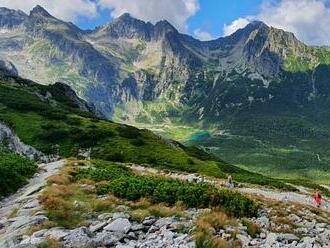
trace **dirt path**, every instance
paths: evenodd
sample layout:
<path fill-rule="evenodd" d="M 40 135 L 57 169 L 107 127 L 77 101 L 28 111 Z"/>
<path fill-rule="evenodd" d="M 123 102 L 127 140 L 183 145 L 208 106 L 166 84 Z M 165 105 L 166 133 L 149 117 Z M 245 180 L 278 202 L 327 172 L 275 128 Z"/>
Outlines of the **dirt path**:
<path fill-rule="evenodd" d="M 65 164 L 65 159 L 50 163 L 39 165 L 39 172 L 35 174 L 33 178 L 30 179 L 28 184 L 22 188 L 15 194 L 7 198 L 3 199 L 0 203 L 0 247 L 11 247 L 15 242 L 15 238 L 24 232 L 27 227 L 33 224 L 41 223 L 47 219 L 39 204 L 38 198 L 42 189 L 43 189 L 46 184 L 46 179 L 50 176 L 56 174 Z"/>
<path fill-rule="evenodd" d="M 302 191 L 300 193 L 292 192 L 283 192 L 264 188 L 263 189 L 261 185 L 260 188 L 251 188 L 245 187 L 241 188 L 237 188 L 241 193 L 262 196 L 266 198 L 282 202 L 292 202 L 310 206 L 314 206 L 314 204 L 312 196 L 307 195 L 305 190 L 298 187 L 296 187 Z M 225 180 L 221 179 L 212 180 L 205 177 L 202 177 L 195 174 L 166 173 L 164 171 L 140 166 L 130 166 L 130 168 L 141 173 L 159 175 L 175 179 L 187 181 L 206 182 L 214 185 L 217 187 L 223 187 Z M 323 210 L 330 212 L 330 198 L 325 198 L 320 208 Z"/>
<path fill-rule="evenodd" d="M 293 202 L 305 205 L 314 206 L 313 197 L 311 196 L 300 193 L 292 192 L 282 192 L 268 189 L 256 188 L 240 188 L 239 191 L 243 193 L 258 195 L 262 196 L 266 198 L 282 202 Z M 329 199 L 325 198 L 322 203 L 320 208 L 329 212 L 330 212 L 330 204 Z"/>

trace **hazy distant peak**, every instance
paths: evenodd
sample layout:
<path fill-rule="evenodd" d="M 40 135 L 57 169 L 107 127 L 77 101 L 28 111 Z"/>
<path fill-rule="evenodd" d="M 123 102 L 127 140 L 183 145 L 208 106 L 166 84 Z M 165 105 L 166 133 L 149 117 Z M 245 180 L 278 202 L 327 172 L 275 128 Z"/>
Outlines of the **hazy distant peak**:
<path fill-rule="evenodd" d="M 43 6 L 38 5 L 34 7 L 30 12 L 30 16 L 39 16 L 48 17 L 52 17 L 47 10 L 42 7 Z"/>

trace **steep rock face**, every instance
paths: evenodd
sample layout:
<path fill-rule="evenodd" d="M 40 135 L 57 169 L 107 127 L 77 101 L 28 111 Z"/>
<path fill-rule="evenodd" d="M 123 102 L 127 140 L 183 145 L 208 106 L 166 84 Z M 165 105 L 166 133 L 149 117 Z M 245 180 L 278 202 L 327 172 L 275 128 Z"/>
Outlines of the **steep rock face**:
<path fill-rule="evenodd" d="M 151 40 L 152 36 L 153 29 L 153 25 L 150 23 L 146 23 L 142 21 L 132 18 L 129 14 L 125 14 L 120 17 L 116 19 L 112 22 L 97 29 L 90 33 L 93 35 L 100 39 L 100 38 L 107 39 L 113 39 L 125 38 L 132 39 L 134 38 L 146 40 Z"/>
<path fill-rule="evenodd" d="M 77 68 L 80 74 L 85 77 L 94 79 L 102 82 L 113 79 L 116 73 L 113 67 L 109 61 L 105 59 L 103 55 L 99 53 L 88 43 L 81 38 L 82 31 L 72 24 L 63 22 L 53 17 L 45 10 L 38 6 L 31 11 L 29 20 L 25 24 L 28 34 L 32 34 L 34 38 L 45 39 L 53 45 L 57 49 L 68 56 L 70 60 Z"/>
<path fill-rule="evenodd" d="M 5 8 L 0 8 L 0 27 L 3 28 L 13 28 L 18 26 L 24 22 L 28 17 L 25 13 L 21 11 L 17 11 Z"/>
<path fill-rule="evenodd" d="M 70 105 L 73 107 L 85 112 L 90 112 L 98 116 L 102 117 L 102 113 L 99 112 L 92 103 L 88 103 L 77 96 L 76 92 L 68 85 L 62 82 L 57 82 L 54 84 L 49 86 L 50 93 L 52 97 L 53 97 L 57 100 L 65 99 L 69 99 L 70 101 Z"/>
<path fill-rule="evenodd" d="M 8 61 L 6 61 L 0 60 L 0 72 L 1 70 L 3 75 L 4 74 L 8 76 L 18 76 L 18 72 L 16 68 L 12 62 Z"/>
<path fill-rule="evenodd" d="M 30 15 L 23 14 L 12 10 L 0 11 L 1 20 L 0 25 L 5 28 L 4 35 L 0 37 L 0 58 L 16 61 L 15 64 L 21 75 L 35 80 L 41 83 L 51 84 L 55 81 L 68 81 L 72 82 L 80 80 L 84 82 L 83 88 L 87 88 L 89 84 L 99 83 L 102 84 L 107 83 L 108 84 L 115 83 L 118 72 L 111 61 L 106 58 L 82 38 L 83 32 L 73 24 L 64 22 L 53 17 L 46 10 L 38 6 L 31 11 Z M 73 88 L 80 93 L 85 90 L 72 84 Z M 100 102 L 109 100 L 107 99 L 100 99 Z M 85 99 L 87 94 L 81 94 Z M 20 18 L 15 17 L 20 16 Z"/>

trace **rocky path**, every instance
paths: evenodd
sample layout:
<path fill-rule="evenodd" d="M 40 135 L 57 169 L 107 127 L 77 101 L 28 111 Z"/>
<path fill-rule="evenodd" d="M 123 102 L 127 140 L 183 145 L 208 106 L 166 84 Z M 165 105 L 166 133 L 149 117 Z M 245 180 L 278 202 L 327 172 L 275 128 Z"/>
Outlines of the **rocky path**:
<path fill-rule="evenodd" d="M 46 184 L 46 179 L 50 176 L 55 174 L 65 165 L 65 160 L 60 160 L 58 161 L 39 165 L 39 172 L 30 179 L 28 184 L 19 190 L 16 194 L 4 199 L 0 203 L 0 247 L 13 247 L 18 241 L 18 237 L 31 225 L 44 222 L 47 218 L 41 208 L 38 199 L 40 192 Z"/>
<path fill-rule="evenodd" d="M 268 189 L 256 188 L 240 188 L 239 191 L 243 193 L 258 195 L 260 195 L 266 198 L 282 202 L 293 202 L 298 203 L 304 205 L 315 206 L 313 201 L 313 197 L 311 196 L 300 193 L 292 192 L 281 192 L 273 190 Z M 320 208 L 323 210 L 330 212 L 330 202 L 328 198 L 324 198 Z"/>
<path fill-rule="evenodd" d="M 258 195 L 269 199 L 278 201 L 283 202 L 292 202 L 304 205 L 310 206 L 314 206 L 313 199 L 311 195 L 307 195 L 305 189 L 299 189 L 302 191 L 298 193 L 294 192 L 284 192 L 263 188 L 252 188 L 244 187 L 242 188 L 238 188 L 238 191 L 245 194 Z M 180 180 L 200 182 L 204 182 L 212 184 L 218 187 L 223 187 L 225 180 L 221 179 L 212 180 L 193 174 L 168 173 L 153 168 L 149 168 L 141 166 L 130 166 L 130 168 L 141 173 L 145 173 L 159 175 L 169 177 Z M 320 209 L 330 212 L 330 199 L 325 196 Z"/>
<path fill-rule="evenodd" d="M 45 185 L 48 177 L 55 174 L 65 165 L 65 161 L 61 160 L 53 163 L 41 164 L 39 173 L 34 176 L 27 185 L 14 195 L 5 199 L 0 202 L 0 248 L 35 248 L 49 238 L 58 242 L 66 248 L 97 247 L 136 248 L 170 248 L 196 248 L 194 238 L 190 234 L 196 219 L 203 213 L 211 210 L 187 209 L 183 216 L 162 217 L 147 216 L 141 223 L 134 220 L 130 214 L 128 206 L 119 205 L 114 208 L 115 212 L 88 216 L 83 226 L 70 230 L 59 227 L 46 228 L 25 236 L 27 230 L 32 226 L 48 220 L 38 201 L 38 197 Z M 261 209 L 258 217 L 249 219 L 260 227 L 260 233 L 253 237 L 248 234 L 247 227 L 240 222 L 236 226 L 228 225 L 214 231 L 216 236 L 229 241 L 234 235 L 241 243 L 243 248 L 283 248 L 330 248 L 330 226 L 326 218 L 318 216 L 305 207 L 297 210 L 290 206 L 286 209 L 287 213 L 286 218 L 289 222 L 279 223 L 273 213 L 277 209 L 267 208 Z M 283 192 L 260 188 L 238 188 L 242 193 L 259 195 L 278 201 L 306 202 L 306 206 L 313 204 L 311 197 L 303 193 Z M 206 182 L 221 188 L 225 180 L 215 180 L 194 174 L 170 173 L 155 169 L 139 166 L 130 166 L 130 168 L 142 174 L 157 175 L 194 182 Z M 329 210 L 329 201 L 322 207 Z M 185 232 L 181 233 L 184 228 Z"/>

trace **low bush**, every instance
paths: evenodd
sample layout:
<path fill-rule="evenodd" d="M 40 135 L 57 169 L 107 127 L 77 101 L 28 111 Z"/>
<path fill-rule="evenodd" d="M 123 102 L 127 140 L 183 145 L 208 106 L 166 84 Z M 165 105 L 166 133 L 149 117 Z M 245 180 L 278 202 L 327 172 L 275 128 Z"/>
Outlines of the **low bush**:
<path fill-rule="evenodd" d="M 59 142 L 65 139 L 69 136 L 69 134 L 68 130 L 64 129 L 61 127 L 54 127 L 53 129 L 49 129 L 45 130 L 44 131 L 40 136 L 40 138 L 44 141 L 53 142 Z"/>
<path fill-rule="evenodd" d="M 130 126 L 122 125 L 117 128 L 117 132 L 118 131 L 120 137 L 131 139 L 135 139 L 139 137 L 140 137 L 141 133 L 140 133 L 139 129 Z"/>
<path fill-rule="evenodd" d="M 228 241 L 220 238 L 212 237 L 208 236 L 210 235 L 203 234 L 199 234 L 196 238 L 196 248 L 240 248 L 242 247 L 239 241 L 238 240 L 232 241 Z"/>
<path fill-rule="evenodd" d="M 255 202 L 237 192 L 226 190 L 221 190 L 206 184 L 190 183 L 172 179 L 168 179 L 160 177 L 144 176 L 139 176 L 134 174 L 124 167 L 108 164 L 108 166 L 99 166 L 83 169 L 77 174 L 77 179 L 90 179 L 98 182 L 97 189 L 98 194 L 106 194 L 110 192 L 117 197 L 126 199 L 131 201 L 135 201 L 144 198 L 150 199 L 152 203 L 165 203 L 172 206 L 177 202 L 181 202 L 188 207 L 219 207 L 223 208 L 230 214 L 237 217 L 244 216 L 254 216 L 257 210 L 257 206 Z"/>
<path fill-rule="evenodd" d="M 196 248 L 237 248 L 242 246 L 239 241 L 235 239 L 235 235 L 233 232 L 231 240 L 226 240 L 222 239 L 218 236 L 214 236 L 220 229 L 224 229 L 226 225 L 236 226 L 237 224 L 236 220 L 232 219 L 227 215 L 220 211 L 216 210 L 211 212 L 203 214 L 197 219 L 195 232 L 196 244 Z"/>
<path fill-rule="evenodd" d="M 0 151 L 0 197 L 8 195 L 17 191 L 17 189 L 24 185 L 28 178 L 32 177 L 37 170 L 36 164 L 32 161 L 28 159 L 18 155 L 5 151 Z"/>
<path fill-rule="evenodd" d="M 60 242 L 52 239 L 45 239 L 47 240 L 37 245 L 37 248 L 60 248 L 63 246 L 59 243 Z"/>
<path fill-rule="evenodd" d="M 47 215 L 50 220 L 65 228 L 72 228 L 79 224 L 82 220 L 82 214 L 83 212 L 81 208 L 74 205 L 74 201 L 70 198 L 77 197 L 77 193 L 71 186 L 65 185 L 59 185 L 53 184 L 48 187 L 43 193 L 40 198 L 40 202 L 42 203 L 44 209 L 47 211 Z"/>
<path fill-rule="evenodd" d="M 128 176 L 132 174 L 131 173 L 126 167 L 117 165 L 114 165 L 110 163 L 104 162 L 103 163 L 95 161 L 94 163 L 94 167 L 87 168 L 85 169 L 81 169 L 76 177 L 76 180 L 85 179 L 89 179 L 95 181 L 95 182 L 108 181 L 124 176 Z"/>
<path fill-rule="evenodd" d="M 132 139 L 130 142 L 131 144 L 138 147 L 143 146 L 146 144 L 144 140 L 142 138 L 138 138 L 136 139 Z"/>
<path fill-rule="evenodd" d="M 246 218 L 243 218 L 242 220 L 242 224 L 247 227 L 247 232 L 252 238 L 256 238 L 257 234 L 260 234 L 261 230 L 259 226 L 253 222 Z"/>

